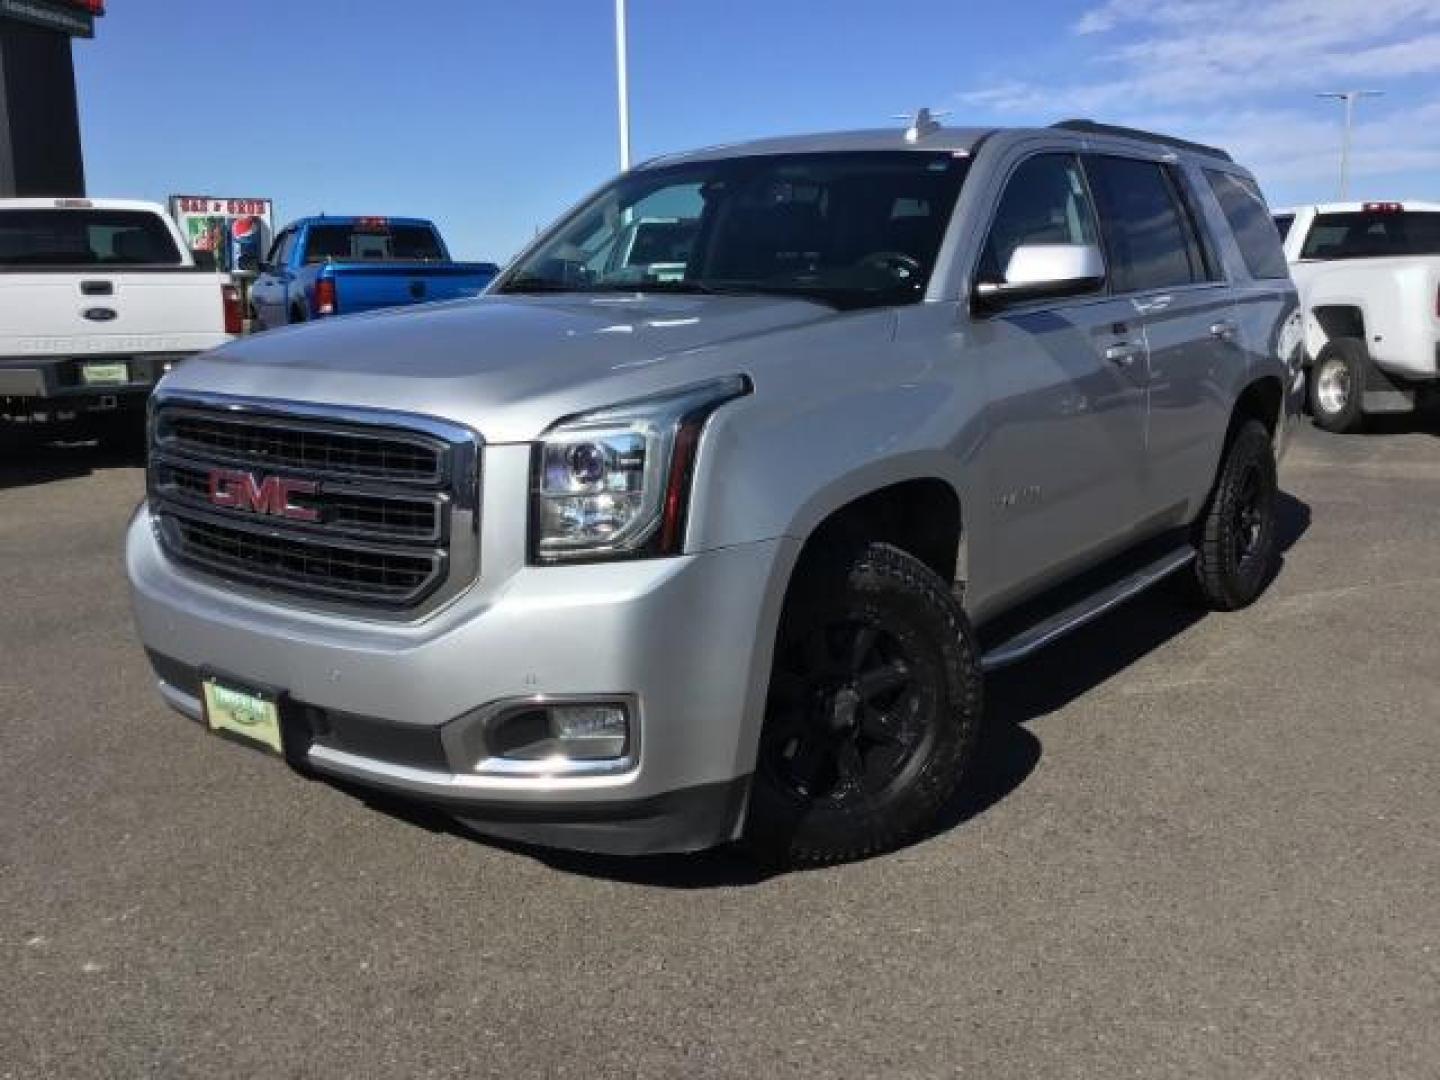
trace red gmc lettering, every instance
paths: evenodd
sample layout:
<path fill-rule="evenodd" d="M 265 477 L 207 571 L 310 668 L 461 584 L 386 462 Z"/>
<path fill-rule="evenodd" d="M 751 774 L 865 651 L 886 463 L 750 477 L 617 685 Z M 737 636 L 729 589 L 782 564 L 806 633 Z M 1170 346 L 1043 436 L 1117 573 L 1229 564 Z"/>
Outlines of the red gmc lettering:
<path fill-rule="evenodd" d="M 315 482 L 271 476 L 260 480 L 252 473 L 240 470 L 216 469 L 210 471 L 208 481 L 209 502 L 216 506 L 311 523 L 319 521 L 319 513 L 315 509 L 293 504 L 293 496 L 314 494 L 319 487 Z"/>

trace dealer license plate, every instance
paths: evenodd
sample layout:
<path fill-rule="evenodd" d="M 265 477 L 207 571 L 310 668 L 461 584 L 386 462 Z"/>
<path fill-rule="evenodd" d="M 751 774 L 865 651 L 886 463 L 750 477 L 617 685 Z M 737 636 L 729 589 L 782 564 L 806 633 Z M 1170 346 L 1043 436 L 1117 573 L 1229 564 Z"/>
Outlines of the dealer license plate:
<path fill-rule="evenodd" d="M 244 741 L 268 748 L 276 753 L 283 753 L 278 705 L 271 697 L 207 677 L 202 684 L 207 725 L 213 731 L 234 736 Z"/>
<path fill-rule="evenodd" d="M 114 362 L 102 363 L 86 362 L 81 365 L 81 374 L 82 382 L 87 385 L 123 385 L 130 381 L 128 364 L 124 362 Z"/>

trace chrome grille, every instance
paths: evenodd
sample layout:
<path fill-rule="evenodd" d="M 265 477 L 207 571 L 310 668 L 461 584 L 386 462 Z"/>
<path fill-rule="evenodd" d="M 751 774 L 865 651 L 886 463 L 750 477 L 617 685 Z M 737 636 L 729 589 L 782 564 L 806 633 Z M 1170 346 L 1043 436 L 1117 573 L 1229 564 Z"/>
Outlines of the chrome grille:
<path fill-rule="evenodd" d="M 374 410 L 322 409 L 308 405 L 163 392 L 154 399 L 148 484 L 151 514 L 162 546 L 171 557 L 200 572 L 251 587 L 298 595 L 321 607 L 363 607 L 410 615 L 436 607 L 473 581 L 478 569 L 478 479 L 480 438 L 466 428 L 421 417 Z M 278 503 L 267 485 L 276 477 L 288 484 Z M 233 499 L 236 488 L 255 493 Z"/>
<path fill-rule="evenodd" d="M 158 444 L 176 453 L 243 466 L 313 470 L 337 476 L 402 482 L 435 483 L 443 478 L 443 448 L 427 439 L 374 432 L 362 433 L 320 425 L 298 428 L 283 421 L 173 410 L 159 412 L 155 432 Z"/>

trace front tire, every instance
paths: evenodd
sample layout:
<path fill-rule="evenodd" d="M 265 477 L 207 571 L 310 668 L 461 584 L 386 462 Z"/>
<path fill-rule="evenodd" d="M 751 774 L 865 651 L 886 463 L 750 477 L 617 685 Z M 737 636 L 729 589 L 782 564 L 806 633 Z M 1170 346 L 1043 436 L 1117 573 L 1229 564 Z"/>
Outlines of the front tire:
<path fill-rule="evenodd" d="M 1277 472 L 1270 434 L 1261 423 L 1251 420 L 1244 423 L 1230 443 L 1208 505 L 1197 526 L 1197 554 L 1192 573 L 1197 598 L 1202 605 L 1216 611 L 1233 611 L 1247 606 L 1257 598 L 1274 575 L 1279 558 Z"/>
<path fill-rule="evenodd" d="M 1336 338 L 1325 345 L 1312 366 L 1309 387 L 1309 406 L 1317 426 L 1334 433 L 1348 433 L 1358 431 L 1364 424 L 1363 399 L 1365 388 L 1365 373 L 1368 357 L 1364 343 L 1354 338 Z"/>
<path fill-rule="evenodd" d="M 982 680 L 969 623 L 946 582 L 923 563 L 893 546 L 872 542 L 838 568 L 802 570 L 782 615 L 744 838 L 751 853 L 770 866 L 815 865 L 861 858 L 899 847 L 923 833 L 964 780 L 978 733 L 982 707 Z"/>

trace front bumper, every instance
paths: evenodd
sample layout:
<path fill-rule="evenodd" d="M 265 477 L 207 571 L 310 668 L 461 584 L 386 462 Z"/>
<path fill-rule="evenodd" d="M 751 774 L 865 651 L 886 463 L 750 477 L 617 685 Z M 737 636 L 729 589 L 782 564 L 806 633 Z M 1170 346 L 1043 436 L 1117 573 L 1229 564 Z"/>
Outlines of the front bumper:
<path fill-rule="evenodd" d="M 699 849 L 733 838 L 739 828 L 760 725 L 780 594 L 799 545 L 783 538 L 676 558 L 558 567 L 517 567 L 421 623 L 396 625 L 302 610 L 241 593 L 175 566 L 161 552 L 143 506 L 130 526 L 126 556 L 136 622 L 167 702 L 198 720 L 202 669 L 281 692 L 283 716 L 296 733 L 294 763 L 316 773 L 430 803 L 480 831 L 523 841 L 622 854 Z M 569 695 L 624 696 L 635 703 L 636 762 L 622 773 L 517 776 L 478 772 L 456 733 L 487 705 L 512 700 Z"/>

